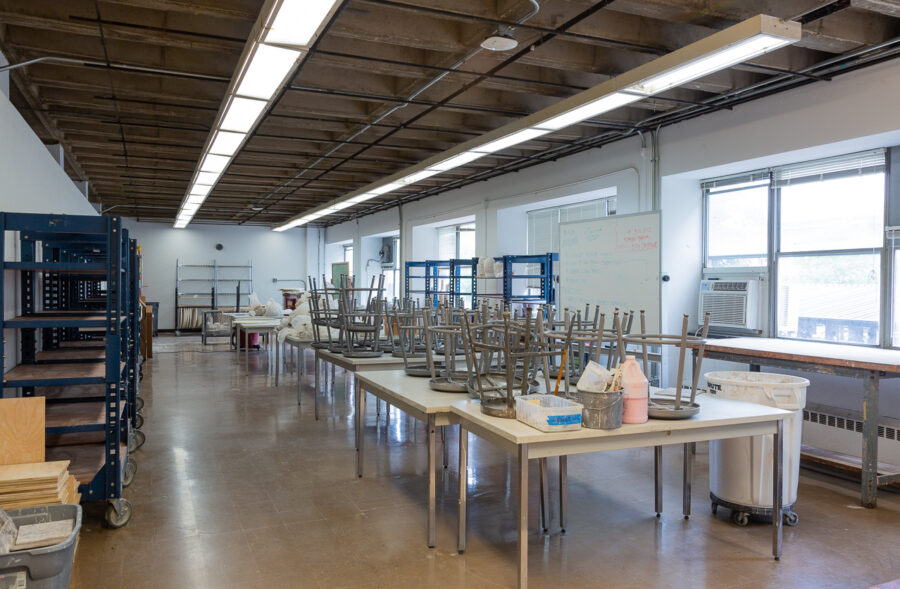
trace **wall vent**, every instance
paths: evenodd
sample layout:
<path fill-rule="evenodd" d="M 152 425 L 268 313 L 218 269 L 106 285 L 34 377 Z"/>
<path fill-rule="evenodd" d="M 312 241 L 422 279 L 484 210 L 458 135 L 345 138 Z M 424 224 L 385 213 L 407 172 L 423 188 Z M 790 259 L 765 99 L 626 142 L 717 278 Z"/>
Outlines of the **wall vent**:
<path fill-rule="evenodd" d="M 805 410 L 803 412 L 803 420 L 809 422 L 838 428 L 857 433 L 862 433 L 863 429 L 863 425 L 862 421 L 833 415 L 827 413 Z M 897 428 L 878 425 L 878 437 L 894 441 L 900 441 L 900 429 Z"/>

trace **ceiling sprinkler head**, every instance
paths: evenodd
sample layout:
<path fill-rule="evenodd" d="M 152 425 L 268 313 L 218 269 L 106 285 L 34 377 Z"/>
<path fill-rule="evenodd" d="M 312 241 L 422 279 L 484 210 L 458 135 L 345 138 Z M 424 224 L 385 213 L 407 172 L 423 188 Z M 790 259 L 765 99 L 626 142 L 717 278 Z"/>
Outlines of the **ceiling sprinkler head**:
<path fill-rule="evenodd" d="M 481 47 L 490 51 L 508 51 L 518 47 L 518 41 L 508 32 L 498 32 L 497 34 L 489 36 L 481 42 Z"/>

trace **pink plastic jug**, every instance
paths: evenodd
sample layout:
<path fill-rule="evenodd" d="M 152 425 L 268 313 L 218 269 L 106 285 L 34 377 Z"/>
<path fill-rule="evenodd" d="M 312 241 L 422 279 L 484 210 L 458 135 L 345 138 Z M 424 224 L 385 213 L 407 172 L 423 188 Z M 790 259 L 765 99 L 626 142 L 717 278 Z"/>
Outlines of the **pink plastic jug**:
<path fill-rule="evenodd" d="M 633 356 L 626 356 L 622 374 L 623 396 L 623 411 L 622 422 L 626 424 L 640 424 L 648 421 L 649 383 L 638 364 Z"/>

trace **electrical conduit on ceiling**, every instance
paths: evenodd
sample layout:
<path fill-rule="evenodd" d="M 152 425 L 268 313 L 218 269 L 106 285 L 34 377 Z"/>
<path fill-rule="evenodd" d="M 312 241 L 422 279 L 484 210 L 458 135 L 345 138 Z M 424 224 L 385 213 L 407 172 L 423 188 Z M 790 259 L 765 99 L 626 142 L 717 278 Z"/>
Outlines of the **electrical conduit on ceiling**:
<path fill-rule="evenodd" d="M 419 96 L 469 61 L 485 49 L 480 44 L 451 65 L 406 97 L 402 103 L 391 108 L 347 137 L 339 141 L 336 145 L 320 156 L 314 161 L 281 185 L 255 202 L 252 206 L 258 207 L 271 197 L 336 152 L 367 131 L 393 114 L 406 107 L 409 101 L 415 100 Z M 537 0 L 527 0 L 532 7 L 530 12 L 517 20 L 515 24 L 523 24 L 539 12 L 540 6 Z M 493 33 L 509 33 L 509 27 L 505 27 L 501 32 L 499 26 Z M 254 216 L 260 211 L 254 211 L 250 218 Z"/>

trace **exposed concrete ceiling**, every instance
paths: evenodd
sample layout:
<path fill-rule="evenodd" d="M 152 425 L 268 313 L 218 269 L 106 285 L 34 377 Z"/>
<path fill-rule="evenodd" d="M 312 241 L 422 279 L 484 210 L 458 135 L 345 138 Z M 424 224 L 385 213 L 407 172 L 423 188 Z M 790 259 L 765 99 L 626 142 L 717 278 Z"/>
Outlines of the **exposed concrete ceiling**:
<path fill-rule="evenodd" d="M 346 0 L 327 30 L 196 215 L 194 222 L 272 225 L 481 134 L 758 13 L 802 21 L 805 35 L 800 43 L 587 122 L 559 131 L 318 221 L 327 224 L 599 146 L 643 130 L 672 123 L 806 83 L 827 83 L 827 78 L 900 55 L 900 3 L 896 0 L 754 0 L 719 2 L 703 0 L 546 0 L 536 15 L 513 30 L 520 46 L 509 52 L 479 52 L 457 64 L 500 26 L 512 26 L 532 9 L 527 0 Z M 68 0 L 64 2 L 0 0 L 0 49 L 12 63 L 49 56 L 83 59 L 92 65 L 46 61 L 12 71 L 12 99 L 43 141 L 63 143 L 68 173 L 77 180 L 90 180 L 92 198 L 120 214 L 146 220 L 173 221 L 246 39 L 262 4 L 262 0 Z"/>

